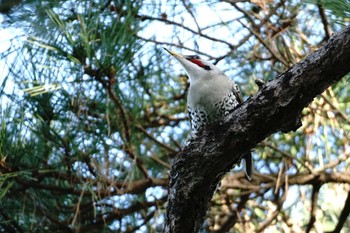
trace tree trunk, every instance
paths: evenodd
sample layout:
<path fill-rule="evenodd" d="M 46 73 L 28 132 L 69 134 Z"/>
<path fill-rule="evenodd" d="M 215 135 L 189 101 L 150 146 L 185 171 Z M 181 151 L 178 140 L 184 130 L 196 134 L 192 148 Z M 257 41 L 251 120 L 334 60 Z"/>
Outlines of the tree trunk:
<path fill-rule="evenodd" d="M 303 61 L 297 63 L 274 80 L 268 83 L 252 97 L 239 106 L 229 115 L 219 122 L 208 125 L 199 135 L 201 136 L 193 140 L 174 158 L 170 176 L 169 192 L 164 233 L 191 233 L 198 232 L 203 223 L 209 204 L 218 184 L 222 178 L 243 155 L 253 148 L 256 144 L 275 132 L 281 131 L 285 133 L 298 129 L 301 125 L 301 112 L 313 99 L 327 88 L 350 72 L 350 25 L 341 32 L 333 35 L 324 47 L 306 57 Z"/>

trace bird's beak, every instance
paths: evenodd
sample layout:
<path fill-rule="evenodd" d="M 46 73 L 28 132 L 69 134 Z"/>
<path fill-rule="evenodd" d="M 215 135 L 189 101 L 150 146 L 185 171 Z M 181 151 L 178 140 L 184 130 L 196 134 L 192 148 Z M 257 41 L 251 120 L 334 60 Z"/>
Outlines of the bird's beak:
<path fill-rule="evenodd" d="M 164 49 L 165 50 L 169 53 L 176 58 L 181 59 L 185 57 L 183 55 L 172 51 L 167 49 L 168 48 L 163 47 Z"/>

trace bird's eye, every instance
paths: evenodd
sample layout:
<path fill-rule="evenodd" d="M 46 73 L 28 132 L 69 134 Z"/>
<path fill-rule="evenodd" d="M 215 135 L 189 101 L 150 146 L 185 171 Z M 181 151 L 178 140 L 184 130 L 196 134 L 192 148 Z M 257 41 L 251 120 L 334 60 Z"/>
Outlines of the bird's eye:
<path fill-rule="evenodd" d="M 196 55 L 189 55 L 191 56 L 187 56 L 187 60 L 194 60 L 192 59 L 199 60 L 200 58 L 200 56 Z"/>

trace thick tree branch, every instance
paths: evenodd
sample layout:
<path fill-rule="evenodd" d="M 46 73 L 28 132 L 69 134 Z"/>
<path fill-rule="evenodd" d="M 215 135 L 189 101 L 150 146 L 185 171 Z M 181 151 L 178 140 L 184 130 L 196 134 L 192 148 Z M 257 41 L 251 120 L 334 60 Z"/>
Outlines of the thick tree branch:
<path fill-rule="evenodd" d="M 298 129 L 301 125 L 301 112 L 313 99 L 327 88 L 339 80 L 350 71 L 350 27 L 346 27 L 343 31 L 332 36 L 324 47 L 311 54 L 304 60 L 296 64 L 272 81 L 268 83 L 255 95 L 241 105 L 219 123 L 209 125 L 206 129 L 201 132 L 201 136 L 191 141 L 174 159 L 170 177 L 168 201 L 164 232 L 176 232 L 187 233 L 198 232 L 202 224 L 212 196 L 223 175 L 231 169 L 232 165 L 238 162 L 242 155 L 268 136 L 278 131 L 287 132 Z"/>

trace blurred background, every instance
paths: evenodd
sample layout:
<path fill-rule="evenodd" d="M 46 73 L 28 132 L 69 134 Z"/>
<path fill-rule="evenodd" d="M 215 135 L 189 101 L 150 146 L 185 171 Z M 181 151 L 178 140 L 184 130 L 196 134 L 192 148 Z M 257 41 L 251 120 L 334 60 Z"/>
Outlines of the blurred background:
<path fill-rule="evenodd" d="M 196 54 L 213 62 L 239 85 L 245 100 L 257 92 L 256 77 L 268 81 L 273 79 L 306 56 L 324 45 L 334 32 L 338 32 L 350 23 L 350 0 L 289 1 L 283 0 L 143 0 L 49 0 L 0 0 L 0 232 L 161 232 L 163 228 L 168 183 L 171 160 L 181 149 L 189 138 L 190 127 L 186 111 L 186 97 L 189 83 L 185 73 L 162 47 L 186 54 Z M 252 182 L 247 181 L 240 166 L 225 176 L 213 199 L 201 232 L 350 232 L 349 212 L 350 208 L 350 118 L 350 76 L 348 75 L 316 98 L 303 112 L 303 126 L 295 132 L 274 134 L 256 146 L 253 152 L 254 174 Z"/>

